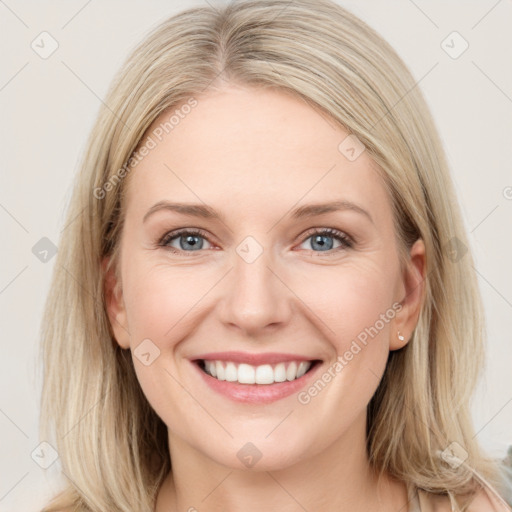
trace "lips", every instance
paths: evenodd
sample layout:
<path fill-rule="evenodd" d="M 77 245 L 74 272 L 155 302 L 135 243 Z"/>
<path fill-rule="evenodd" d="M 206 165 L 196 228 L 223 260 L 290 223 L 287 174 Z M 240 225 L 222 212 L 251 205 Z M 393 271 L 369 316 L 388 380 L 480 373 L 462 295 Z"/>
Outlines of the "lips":
<path fill-rule="evenodd" d="M 203 354 L 201 358 L 189 360 L 203 383 L 215 392 L 226 397 L 231 400 L 248 404 L 262 404 L 274 402 L 292 395 L 310 383 L 321 370 L 323 361 L 302 356 L 287 354 L 252 354 L 231 352 L 225 353 Z M 265 364 L 251 365 L 245 361 L 263 361 Z M 269 361 L 278 361 L 269 365 Z"/>
<path fill-rule="evenodd" d="M 269 353 L 255 354 L 231 351 L 227 352 L 203 354 L 200 358 L 194 360 L 204 372 L 220 381 L 235 382 L 242 384 L 271 384 L 295 380 L 303 376 L 317 360 L 309 359 L 304 356 L 284 353 Z"/>
<path fill-rule="evenodd" d="M 209 375 L 220 381 L 235 382 L 242 384 L 261 384 L 268 385 L 281 382 L 289 381 L 293 381 L 303 376 L 311 367 L 314 362 L 306 361 L 297 362 L 293 361 L 288 363 L 283 362 L 272 365 L 267 364 L 255 366 L 244 363 L 239 364 L 231 362 L 204 360 L 202 363 L 202 369 Z"/>
<path fill-rule="evenodd" d="M 272 353 L 253 354 L 246 352 L 232 352 L 214 352 L 200 355 L 192 359 L 195 366 L 200 369 L 201 374 L 206 378 L 206 382 L 219 391 L 239 397 L 241 392 L 247 398 L 249 392 L 252 401 L 257 399 L 258 394 L 267 400 L 270 396 L 267 392 L 286 394 L 290 391 L 312 372 L 323 361 L 302 355 L 272 352 Z M 254 391 L 248 392 L 250 387 Z"/>
<path fill-rule="evenodd" d="M 266 365 L 267 364 L 273 365 L 279 363 L 288 363 L 294 361 L 299 363 L 318 360 L 318 358 L 294 354 L 282 353 L 265 353 L 257 354 L 244 352 L 231 351 L 227 352 L 209 353 L 198 355 L 192 359 L 196 361 L 202 360 L 205 361 L 220 361 L 238 363 L 238 364 L 243 363 L 254 366 Z"/>

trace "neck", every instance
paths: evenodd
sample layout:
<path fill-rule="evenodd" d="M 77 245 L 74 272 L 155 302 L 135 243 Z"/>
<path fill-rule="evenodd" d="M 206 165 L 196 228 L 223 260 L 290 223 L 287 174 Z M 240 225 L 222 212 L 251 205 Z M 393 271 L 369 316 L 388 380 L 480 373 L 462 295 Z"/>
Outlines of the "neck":
<path fill-rule="evenodd" d="M 174 512 L 180 510 L 208 512 L 221 512 L 276 510 L 283 512 L 297 512 L 302 510 L 353 512 L 372 510 L 386 511 L 407 510 L 407 494 L 405 485 L 384 474 L 379 477 L 369 464 L 366 452 L 364 421 L 362 417 L 353 428 L 321 451 L 284 469 L 256 471 L 257 466 L 249 470 L 227 467 L 216 462 L 180 438 L 169 432 L 169 444 L 173 469 L 162 484 L 156 504 L 156 512 Z"/>

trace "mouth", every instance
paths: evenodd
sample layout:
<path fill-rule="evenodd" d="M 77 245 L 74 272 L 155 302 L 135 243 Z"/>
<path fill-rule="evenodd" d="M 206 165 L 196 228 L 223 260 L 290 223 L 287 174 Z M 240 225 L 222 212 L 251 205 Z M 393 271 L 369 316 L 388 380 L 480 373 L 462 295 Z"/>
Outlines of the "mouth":
<path fill-rule="evenodd" d="M 253 365 L 240 362 L 209 359 L 199 359 L 192 361 L 198 366 L 202 372 L 216 380 L 248 385 L 271 385 L 295 381 L 314 370 L 322 361 L 317 359 L 313 360 L 295 360 L 270 364 Z"/>

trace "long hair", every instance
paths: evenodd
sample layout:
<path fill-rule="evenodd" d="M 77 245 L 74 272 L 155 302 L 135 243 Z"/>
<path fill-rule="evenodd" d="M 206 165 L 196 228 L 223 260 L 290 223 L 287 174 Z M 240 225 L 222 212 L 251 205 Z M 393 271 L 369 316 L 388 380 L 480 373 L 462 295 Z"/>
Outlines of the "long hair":
<path fill-rule="evenodd" d="M 44 373 L 41 403 L 40 437 L 55 444 L 68 485 L 45 510 L 51 512 L 68 508 L 78 511 L 152 511 L 158 487 L 171 469 L 166 426 L 150 406 L 139 386 L 129 351 L 118 347 L 106 312 L 105 273 L 110 268 L 118 272 L 120 237 L 123 227 L 126 188 L 138 162 L 137 149 L 144 143 L 146 131 L 158 116 L 181 107 L 191 109 L 207 92 L 230 82 L 249 87 L 266 87 L 290 92 L 322 112 L 360 140 L 384 176 L 391 200 L 402 265 L 413 242 L 421 237 L 426 247 L 425 293 L 419 320 L 407 346 L 390 354 L 384 375 L 369 405 L 367 417 L 367 448 L 370 461 L 379 472 L 385 471 L 409 484 L 433 493 L 460 495 L 476 491 L 475 471 L 498 488 L 503 485 L 498 465 L 483 454 L 475 438 L 470 412 L 470 400 L 482 367 L 485 330 L 483 311 L 471 253 L 443 149 L 433 120 L 417 83 L 399 56 L 381 36 L 357 17 L 330 0 L 241 0 L 218 9 L 206 7 L 188 9 L 164 21 L 135 48 L 115 77 L 88 140 L 68 208 L 41 327 L 41 353 Z M 453 464 L 454 446 L 462 463 Z M 101 263 L 109 255 L 107 268 Z"/>

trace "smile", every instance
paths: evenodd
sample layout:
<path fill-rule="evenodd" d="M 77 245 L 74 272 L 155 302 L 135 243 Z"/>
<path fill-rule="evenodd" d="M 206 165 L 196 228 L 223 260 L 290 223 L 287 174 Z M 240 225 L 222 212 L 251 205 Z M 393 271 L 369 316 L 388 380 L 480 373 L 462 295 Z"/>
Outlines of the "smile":
<path fill-rule="evenodd" d="M 300 378 L 311 369 L 315 361 L 299 361 L 283 362 L 276 364 L 265 364 L 257 366 L 229 361 L 211 360 L 201 360 L 199 363 L 203 371 L 212 377 L 220 381 L 235 382 L 242 384 L 256 384 L 267 385 L 289 381 L 293 381 Z"/>
<path fill-rule="evenodd" d="M 190 361 L 204 384 L 214 392 L 236 402 L 240 402 L 254 405 L 275 402 L 297 393 L 309 383 L 321 369 L 323 361 L 318 359 L 312 360 L 275 354 L 271 355 L 250 355 L 231 352 L 219 354 L 204 355 L 201 359 L 197 358 Z"/>

